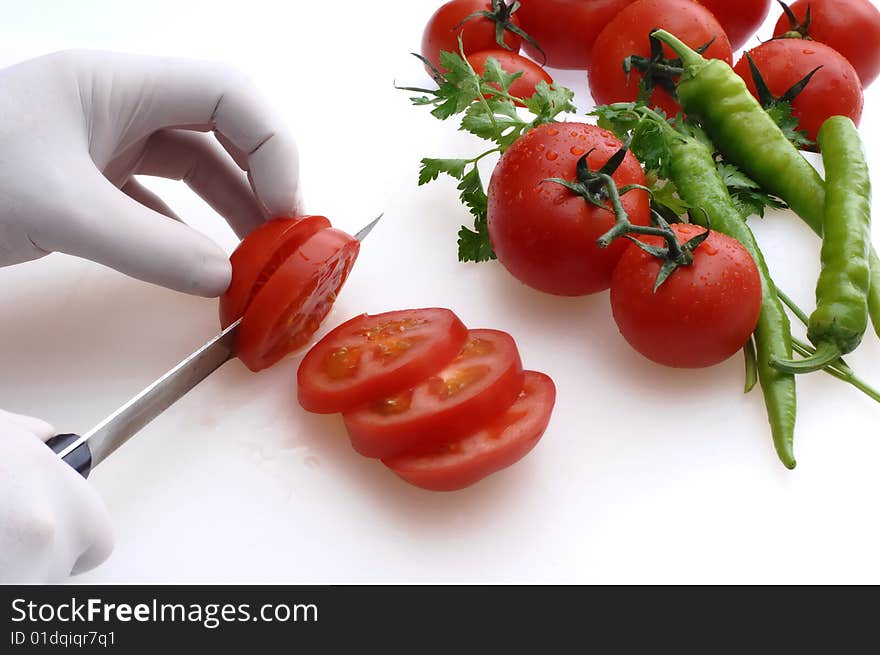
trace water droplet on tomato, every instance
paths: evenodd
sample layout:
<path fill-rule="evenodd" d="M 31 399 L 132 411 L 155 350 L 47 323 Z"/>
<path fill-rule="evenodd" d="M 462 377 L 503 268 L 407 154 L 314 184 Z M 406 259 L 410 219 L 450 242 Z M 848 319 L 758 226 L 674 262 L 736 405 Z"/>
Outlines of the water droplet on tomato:
<path fill-rule="evenodd" d="M 577 146 L 573 146 L 570 150 L 571 154 L 575 155 L 576 156 L 580 156 L 584 154 L 585 150 L 582 148 Z"/>
<path fill-rule="evenodd" d="M 558 159 L 558 153 L 551 151 L 546 154 L 546 159 L 549 161 L 554 161 Z"/>
<path fill-rule="evenodd" d="M 547 134 L 551 136 L 555 136 L 559 134 L 559 133 L 558 129 L 554 128 L 550 128 L 549 130 L 548 128 Z"/>

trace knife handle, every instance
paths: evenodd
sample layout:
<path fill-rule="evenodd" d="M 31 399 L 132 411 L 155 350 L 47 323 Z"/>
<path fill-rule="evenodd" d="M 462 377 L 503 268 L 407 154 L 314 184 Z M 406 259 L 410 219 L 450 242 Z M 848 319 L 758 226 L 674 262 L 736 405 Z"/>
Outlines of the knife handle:
<path fill-rule="evenodd" d="M 69 465 L 86 479 L 91 471 L 92 461 L 92 456 L 87 442 L 83 442 L 73 450 L 63 457 L 63 461 Z M 65 448 L 75 441 L 80 438 L 77 434 L 59 434 L 48 439 L 46 443 L 56 454 L 60 454 Z"/>

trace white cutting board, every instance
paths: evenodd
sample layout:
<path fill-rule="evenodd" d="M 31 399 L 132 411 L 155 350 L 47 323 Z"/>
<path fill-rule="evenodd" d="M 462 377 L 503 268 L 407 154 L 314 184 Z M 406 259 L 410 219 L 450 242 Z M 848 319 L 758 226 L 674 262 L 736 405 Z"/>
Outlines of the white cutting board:
<path fill-rule="evenodd" d="M 361 458 L 349 448 L 339 417 L 306 415 L 295 402 L 296 356 L 257 376 L 237 362 L 228 363 L 95 471 L 90 481 L 105 500 L 115 521 L 117 548 L 105 565 L 75 580 L 85 582 L 284 582 L 288 583 L 401 582 L 880 582 L 880 527 L 877 517 L 880 406 L 821 373 L 799 380 L 798 470 L 787 472 L 775 458 L 760 393 L 744 396 L 741 358 L 698 372 L 658 368 L 635 354 L 616 333 L 606 294 L 580 299 L 551 298 L 523 287 L 499 266 L 456 263 L 456 230 L 467 218 L 449 181 L 417 189 L 416 176 L 420 157 L 474 154 L 479 143 L 409 104 L 391 82 L 426 84 L 423 71 L 407 53 L 418 49 L 422 26 L 438 1 L 338 2 L 352 12 L 341 18 L 327 14 L 327 3 L 219 2 L 116 3 L 108 0 L 79 3 L 25 2 L 6 9 L 0 30 L 2 64 L 64 47 L 79 46 L 229 60 L 252 76 L 299 133 L 307 207 L 353 232 L 383 209 L 386 217 L 365 244 L 355 272 L 321 333 L 354 314 L 420 306 L 450 306 L 472 327 L 504 328 L 517 338 L 525 365 L 553 375 L 560 393 L 553 421 L 539 447 L 523 462 L 461 493 L 435 494 L 406 486 L 377 462 Z M 88 262 L 54 254 L 42 260 L 0 271 L 0 407 L 43 417 L 63 431 L 84 431 L 216 332 L 216 301 L 185 296 L 138 282 Z M 782 213 L 751 221 L 780 287 L 811 308 L 820 243 L 792 214 Z M 149 181 L 179 214 L 231 250 L 236 240 L 218 218 L 180 184 Z M 874 169 L 880 177 L 880 84 L 869 91 L 863 128 Z M 848 360 L 864 376 L 880 385 L 880 346 L 873 336 Z M 583 73 L 560 73 L 558 80 L 576 88 L 584 112 L 590 103 Z"/>

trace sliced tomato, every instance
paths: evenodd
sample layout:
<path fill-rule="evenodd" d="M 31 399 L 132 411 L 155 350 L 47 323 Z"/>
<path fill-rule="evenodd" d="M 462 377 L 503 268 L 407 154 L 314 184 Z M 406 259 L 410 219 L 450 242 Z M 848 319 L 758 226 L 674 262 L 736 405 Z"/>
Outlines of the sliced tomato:
<path fill-rule="evenodd" d="M 366 314 L 355 317 L 332 330 L 307 353 L 298 370 L 298 399 L 304 409 L 318 413 L 333 413 L 353 410 L 367 403 L 407 390 L 440 371 L 454 359 L 465 343 L 469 332 L 457 316 L 448 309 L 429 308 L 394 311 L 371 316 Z"/>
<path fill-rule="evenodd" d="M 372 402 L 356 411 L 342 414 L 354 449 L 368 457 L 384 458 L 436 444 L 444 443 L 466 435 L 505 411 L 514 401 L 523 385 L 523 373 L 520 359 L 513 337 L 503 332 L 492 330 L 470 330 L 465 345 L 453 361 L 441 371 L 410 390 Z"/>
<path fill-rule="evenodd" d="M 237 356 L 252 372 L 267 368 L 289 353 L 299 349 L 307 343 L 331 308 L 357 257 L 360 243 L 344 232 L 331 227 L 315 233 L 281 263 L 250 302 L 240 326 L 236 346 Z"/>
<path fill-rule="evenodd" d="M 436 491 L 452 491 L 467 487 L 491 474 L 514 464 L 534 448 L 548 426 L 555 402 L 556 392 L 552 379 L 542 373 L 526 371 L 522 390 L 516 400 L 505 412 L 474 432 L 460 439 L 419 451 L 384 459 L 383 463 L 404 480 L 418 487 Z"/>
<path fill-rule="evenodd" d="M 280 265 L 310 237 L 317 232 L 330 227 L 330 221 L 322 216 L 306 216 L 299 218 L 277 218 L 263 224 L 248 234 L 231 255 L 232 277 L 228 290 L 221 296 L 219 306 L 220 319 L 223 329 L 242 317 L 251 301 Z"/>

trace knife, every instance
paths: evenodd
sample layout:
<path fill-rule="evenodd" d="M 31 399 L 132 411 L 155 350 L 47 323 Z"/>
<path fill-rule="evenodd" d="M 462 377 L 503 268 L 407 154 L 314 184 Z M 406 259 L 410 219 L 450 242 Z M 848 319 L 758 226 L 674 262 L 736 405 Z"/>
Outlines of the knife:
<path fill-rule="evenodd" d="M 155 418 L 182 397 L 214 371 L 235 356 L 234 347 L 237 333 L 242 319 L 239 319 L 144 389 L 89 431 L 81 435 L 70 433 L 53 436 L 45 443 L 65 462 L 86 478 L 93 469 Z M 361 242 L 382 218 L 381 214 L 355 234 L 354 238 Z"/>

